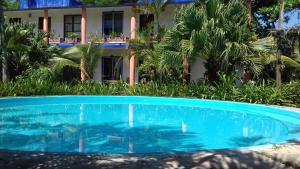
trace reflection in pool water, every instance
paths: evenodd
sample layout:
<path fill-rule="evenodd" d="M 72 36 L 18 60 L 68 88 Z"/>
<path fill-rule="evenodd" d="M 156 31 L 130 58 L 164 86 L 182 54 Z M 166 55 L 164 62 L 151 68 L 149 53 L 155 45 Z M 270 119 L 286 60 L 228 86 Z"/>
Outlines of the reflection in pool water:
<path fill-rule="evenodd" d="M 107 153 L 111 154 L 134 153 L 181 152 L 187 152 L 201 150 L 230 149 L 276 143 L 280 143 L 289 139 L 297 137 L 299 138 L 300 132 L 289 132 L 300 127 L 295 124 L 260 114 L 246 111 L 220 110 L 215 107 L 210 108 L 198 106 L 154 104 L 86 104 L 64 104 L 63 102 L 53 105 L 24 105 L 24 106 L 0 108 L 0 149 L 28 151 L 57 152 Z"/>

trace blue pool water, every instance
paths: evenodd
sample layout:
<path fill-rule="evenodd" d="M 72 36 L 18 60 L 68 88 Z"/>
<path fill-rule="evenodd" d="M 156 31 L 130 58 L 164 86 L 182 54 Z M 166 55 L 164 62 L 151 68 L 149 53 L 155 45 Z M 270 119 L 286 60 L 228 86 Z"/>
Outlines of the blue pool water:
<path fill-rule="evenodd" d="M 284 143 L 295 139 L 300 138 L 300 114 L 293 112 L 270 107 L 239 103 L 201 100 L 165 98 L 141 97 L 83 96 L 64 96 L 60 97 L 6 98 L 0 100 L 0 150 L 7 150 L 50 152 L 69 152 L 118 154 L 135 153 L 154 153 L 187 152 L 202 150 L 235 149 L 246 148 L 254 146 Z"/>

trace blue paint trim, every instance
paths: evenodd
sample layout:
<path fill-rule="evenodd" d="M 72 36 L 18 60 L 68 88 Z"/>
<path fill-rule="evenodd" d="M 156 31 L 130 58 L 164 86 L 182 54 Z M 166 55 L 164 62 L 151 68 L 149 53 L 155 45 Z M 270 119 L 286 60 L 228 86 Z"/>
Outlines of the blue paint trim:
<path fill-rule="evenodd" d="M 102 48 L 105 49 L 127 49 L 127 44 L 121 43 L 115 43 L 117 44 L 113 43 L 115 44 L 111 43 L 106 43 L 108 44 L 102 44 Z"/>
<path fill-rule="evenodd" d="M 128 48 L 127 44 L 123 43 L 103 43 L 105 44 L 100 44 L 102 45 L 98 44 L 102 47 L 100 48 L 107 49 L 126 49 Z M 62 44 L 58 44 L 55 46 L 61 49 L 65 49 L 69 48 L 74 47 L 74 46 L 75 45 L 64 43 L 60 43 Z M 81 46 L 78 44 L 76 45 L 75 46 Z"/>
<path fill-rule="evenodd" d="M 67 44 L 61 43 L 63 44 L 58 44 L 57 47 L 63 49 L 70 48 L 74 46 L 71 44 Z"/>
<path fill-rule="evenodd" d="M 127 7 L 132 6 L 141 5 L 143 4 L 133 3 L 123 3 L 125 4 L 109 5 L 77 5 L 65 7 L 47 7 L 33 8 L 27 7 L 27 9 L 25 4 L 24 8 L 18 9 L 7 9 L 3 11 L 5 11 L 9 12 L 18 11 L 26 11 L 43 10 L 47 10 L 64 9 L 69 9 L 92 8 L 101 8 L 118 7 Z M 172 4 L 189 4 L 195 2 L 192 0 L 180 0 L 178 1 L 169 3 Z"/>
<path fill-rule="evenodd" d="M 35 8 L 19 9 L 7 9 L 4 11 L 23 11 L 40 10 L 44 10 L 48 9 L 46 10 L 57 9 L 75 9 L 79 8 L 77 9 L 84 8 L 100 8 L 117 7 L 125 7 L 134 6 L 137 4 L 135 3 L 123 3 L 125 4 L 109 5 L 80 5 L 64 7 L 51 7 Z"/>

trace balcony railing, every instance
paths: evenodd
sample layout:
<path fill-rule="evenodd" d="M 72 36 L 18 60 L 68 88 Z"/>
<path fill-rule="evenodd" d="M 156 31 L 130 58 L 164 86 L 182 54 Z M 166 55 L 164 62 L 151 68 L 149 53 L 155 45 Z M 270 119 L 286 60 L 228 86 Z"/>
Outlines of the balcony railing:
<path fill-rule="evenodd" d="M 113 36 L 110 35 L 106 36 L 90 36 L 88 39 L 88 41 L 89 43 L 93 41 L 95 43 L 103 44 L 106 43 L 128 43 L 129 39 L 128 37 L 124 36 Z M 81 43 L 79 42 L 81 41 L 76 38 L 63 38 L 55 37 L 53 38 L 49 38 L 49 44 L 53 45 L 65 43 L 63 44 L 74 44 Z"/>
<path fill-rule="evenodd" d="M 90 35 L 88 41 L 90 42 L 92 41 L 96 43 L 127 43 L 129 40 L 129 38 L 123 35 L 107 35 L 103 36 L 95 35 Z"/>

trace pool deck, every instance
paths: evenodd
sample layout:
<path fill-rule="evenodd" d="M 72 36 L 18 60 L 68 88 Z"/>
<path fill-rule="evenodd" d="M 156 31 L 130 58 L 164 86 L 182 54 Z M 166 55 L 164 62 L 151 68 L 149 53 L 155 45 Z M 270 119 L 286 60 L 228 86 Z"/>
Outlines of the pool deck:
<path fill-rule="evenodd" d="M 169 169 L 181 168 L 182 169 L 194 168 L 201 169 L 220 168 L 229 169 L 233 168 L 240 169 L 280 169 L 300 167 L 300 156 L 299 151 L 292 157 L 289 151 L 287 155 L 282 154 L 278 151 L 271 150 L 270 152 L 266 151 L 261 152 L 251 151 L 242 152 L 240 151 L 230 151 L 210 152 L 206 151 L 195 153 L 160 155 L 142 155 L 132 156 L 134 155 L 116 156 L 90 155 L 70 154 L 56 154 L 50 153 L 46 154 L 36 153 L 0 152 L 0 168 L 7 169 L 29 168 L 32 169 L 41 169 L 45 168 L 50 169 L 62 168 L 83 169 L 85 168 L 90 169 L 99 169 L 97 168 L 108 169 L 112 168 L 123 169 L 162 168 Z M 283 159 L 288 159 L 284 162 L 280 161 Z M 274 160 L 276 156 L 280 160 Z M 274 156 L 270 156 L 274 151 Z M 287 149 L 281 149 L 287 151 Z M 291 163 L 288 163 L 290 159 Z"/>
<path fill-rule="evenodd" d="M 203 151 L 195 153 L 170 154 L 162 155 L 148 154 L 150 155 L 121 155 L 117 156 L 99 155 L 71 154 L 39 153 L 9 152 L 0 152 L 0 169 L 16 169 L 20 168 L 37 169 L 59 169 L 63 168 L 78 169 L 96 169 L 100 168 L 105 169 L 123 168 L 130 169 L 156 168 L 163 169 L 187 169 L 191 168 L 198 169 L 222 169 L 271 169 L 300 168 L 300 141 L 295 140 L 287 144 L 270 147 L 241 151 L 223 150 L 225 151 Z M 298 111 L 300 114 L 300 109 L 292 108 L 293 111 Z M 291 108 L 279 107 L 285 109 L 291 109 Z"/>

